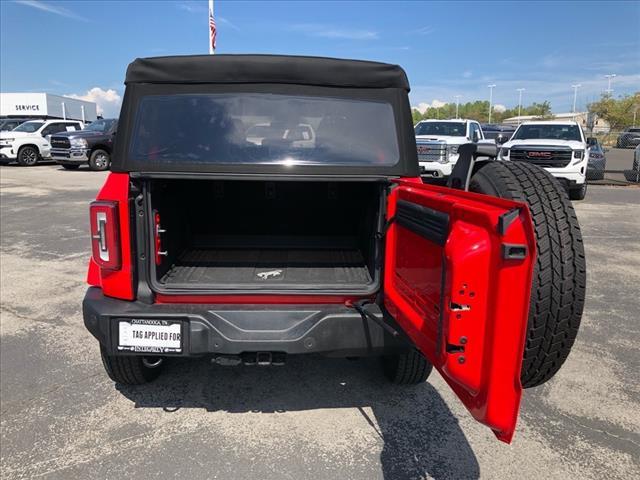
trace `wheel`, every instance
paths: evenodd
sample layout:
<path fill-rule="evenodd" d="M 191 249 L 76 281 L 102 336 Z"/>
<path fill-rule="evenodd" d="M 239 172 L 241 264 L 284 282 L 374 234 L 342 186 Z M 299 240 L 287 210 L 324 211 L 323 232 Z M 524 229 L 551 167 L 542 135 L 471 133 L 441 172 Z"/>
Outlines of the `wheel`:
<path fill-rule="evenodd" d="M 382 360 L 383 371 L 385 375 L 392 383 L 400 385 L 412 385 L 425 382 L 429 376 L 432 370 L 432 366 L 422 354 L 415 350 L 412 350 L 406 353 L 387 356 L 382 356 Z"/>
<path fill-rule="evenodd" d="M 586 284 L 586 266 L 583 242 L 577 217 L 563 187 L 544 169 L 522 162 L 488 162 L 472 176 L 469 190 L 486 194 L 523 202 L 529 205 L 535 233 L 537 252 L 531 291 L 530 306 L 521 377 L 522 386 L 528 388 L 542 384 L 554 376 L 569 355 L 579 328 L 584 304 Z"/>
<path fill-rule="evenodd" d="M 110 163 L 110 157 L 109 153 L 104 150 L 100 149 L 96 149 L 91 153 L 89 161 L 89 165 L 91 170 L 98 171 L 104 171 L 109 169 Z"/>
<path fill-rule="evenodd" d="M 582 200 L 585 198 L 587 190 L 587 183 L 586 181 L 579 187 L 574 189 L 570 189 L 569 192 L 569 196 L 571 200 Z"/>
<path fill-rule="evenodd" d="M 62 164 L 62 167 L 66 170 L 75 170 L 79 169 L 80 165 L 74 164 Z"/>
<path fill-rule="evenodd" d="M 106 353 L 104 347 L 101 346 L 101 356 L 103 364 L 107 374 L 114 382 L 129 385 L 137 385 L 147 383 L 158 377 L 161 372 L 163 362 L 161 358 L 149 358 L 138 356 L 113 356 Z"/>
<path fill-rule="evenodd" d="M 38 160 L 39 156 L 39 152 L 36 147 L 28 146 L 23 146 L 18 152 L 17 160 L 19 165 L 24 166 L 32 166 L 36 164 Z"/>

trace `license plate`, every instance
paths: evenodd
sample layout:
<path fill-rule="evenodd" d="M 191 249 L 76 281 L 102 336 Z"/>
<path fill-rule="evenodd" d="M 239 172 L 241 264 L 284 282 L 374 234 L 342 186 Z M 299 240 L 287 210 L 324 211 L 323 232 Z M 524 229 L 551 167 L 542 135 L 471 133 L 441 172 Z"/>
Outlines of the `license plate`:
<path fill-rule="evenodd" d="M 181 330 L 182 322 L 167 320 L 145 319 L 131 319 L 129 320 L 120 320 L 118 326 L 119 333 L 118 350 L 145 353 L 180 353 L 182 350 L 182 334 Z"/>

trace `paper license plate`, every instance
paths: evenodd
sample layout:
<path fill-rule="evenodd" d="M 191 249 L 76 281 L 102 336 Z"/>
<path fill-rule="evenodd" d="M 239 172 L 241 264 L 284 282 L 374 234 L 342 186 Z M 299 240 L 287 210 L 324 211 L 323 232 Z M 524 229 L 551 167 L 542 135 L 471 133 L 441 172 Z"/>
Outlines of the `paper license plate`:
<path fill-rule="evenodd" d="M 145 319 L 131 319 L 129 320 L 120 320 L 118 326 L 119 333 L 118 350 L 146 353 L 180 353 L 182 350 L 182 339 L 181 330 L 182 322 L 167 320 Z"/>

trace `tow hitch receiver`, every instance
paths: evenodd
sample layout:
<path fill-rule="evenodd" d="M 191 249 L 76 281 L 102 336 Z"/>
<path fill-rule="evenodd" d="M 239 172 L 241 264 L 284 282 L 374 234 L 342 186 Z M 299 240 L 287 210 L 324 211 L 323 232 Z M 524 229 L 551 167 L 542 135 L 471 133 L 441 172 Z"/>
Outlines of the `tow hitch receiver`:
<path fill-rule="evenodd" d="M 212 358 L 210 362 L 223 366 L 236 366 L 242 364 L 248 366 L 256 365 L 263 366 L 283 366 L 286 361 L 286 353 L 282 352 L 245 352 L 240 355 L 217 355 Z"/>

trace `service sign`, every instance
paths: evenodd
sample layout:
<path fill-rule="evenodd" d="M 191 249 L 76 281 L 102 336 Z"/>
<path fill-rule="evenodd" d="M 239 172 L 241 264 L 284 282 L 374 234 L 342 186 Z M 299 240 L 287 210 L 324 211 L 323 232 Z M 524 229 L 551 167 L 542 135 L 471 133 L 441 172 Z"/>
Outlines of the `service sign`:
<path fill-rule="evenodd" d="M 23 93 L 19 94 L 11 93 L 3 93 L 0 97 L 0 115 L 5 116 L 44 116 L 48 115 L 47 102 L 46 94 L 36 93 Z"/>

